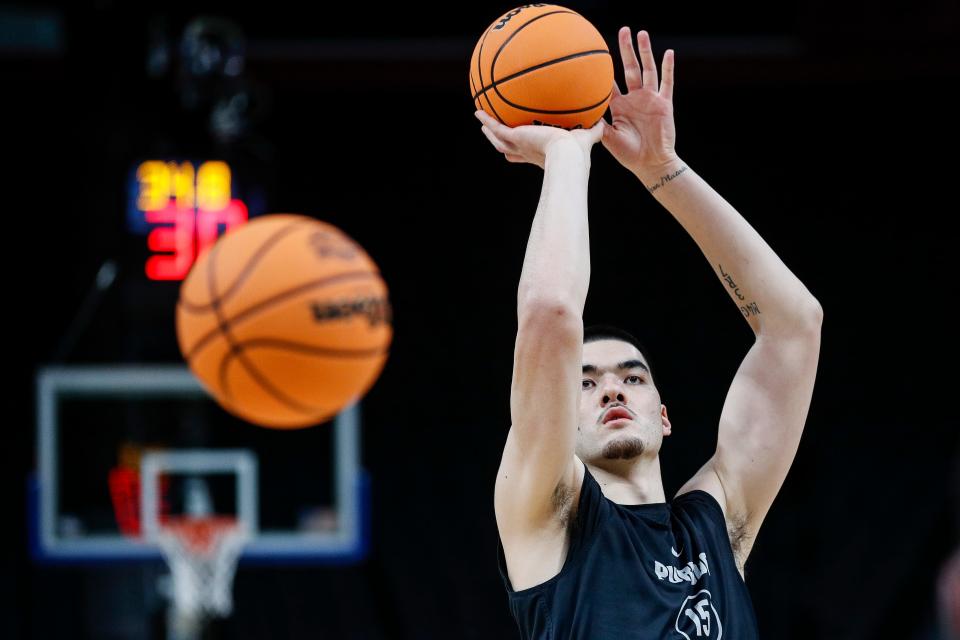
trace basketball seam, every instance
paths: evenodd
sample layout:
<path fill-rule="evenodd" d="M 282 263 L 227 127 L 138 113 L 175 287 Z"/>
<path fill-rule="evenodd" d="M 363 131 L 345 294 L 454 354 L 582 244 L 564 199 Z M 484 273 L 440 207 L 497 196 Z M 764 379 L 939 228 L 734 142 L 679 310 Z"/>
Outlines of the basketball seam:
<path fill-rule="evenodd" d="M 484 44 L 486 39 L 493 27 L 495 23 L 493 23 L 488 28 L 481 39 L 479 48 L 477 54 L 477 62 L 478 80 L 480 85 L 483 86 L 482 67 L 482 53 Z M 494 117 L 502 124 L 506 124 L 493 106 L 491 101 L 488 95 L 483 94 L 487 101 L 487 104 Z M 491 81 L 493 80 L 493 76 L 491 74 Z"/>
<path fill-rule="evenodd" d="M 277 400 L 300 413 L 310 413 L 308 409 L 304 411 L 303 406 L 287 397 L 278 390 L 274 388 L 244 356 L 241 348 L 235 342 L 222 315 L 220 304 L 221 300 L 217 296 L 217 290 L 215 285 L 216 271 L 215 267 L 217 255 L 220 245 L 215 244 L 211 250 L 207 267 L 207 276 L 208 289 L 213 301 L 213 310 L 216 316 L 222 335 L 230 347 L 230 351 L 258 384 Z M 232 403 L 232 399 L 229 389 L 229 385 L 224 385 L 226 369 L 221 362 L 221 389 L 228 401 Z"/>
<path fill-rule="evenodd" d="M 476 94 L 473 98 L 475 108 L 482 109 L 482 104 L 477 96 L 480 94 Z M 470 80 L 471 90 L 475 90 L 476 87 L 472 71 L 470 74 Z"/>
<path fill-rule="evenodd" d="M 233 353 L 232 348 L 226 355 L 221 358 L 218 369 L 218 377 L 219 387 L 223 396 L 228 402 L 232 404 L 232 394 L 230 390 L 229 382 L 226 374 L 228 365 L 233 360 L 229 356 Z"/>
<path fill-rule="evenodd" d="M 215 261 L 220 245 L 215 243 L 208 256 L 206 278 L 208 293 L 210 297 L 217 326 L 213 333 L 221 333 L 232 351 L 234 348 L 231 337 L 224 329 L 225 322 L 224 322 L 220 308 L 219 292 L 215 288 Z M 224 385 L 224 367 L 221 359 L 220 368 L 220 379 L 218 380 L 221 391 L 227 400 L 232 402 L 231 396 L 228 385 Z M 189 356 L 186 361 L 190 364 Z"/>
<path fill-rule="evenodd" d="M 220 369 L 220 384 L 228 401 L 232 402 L 227 375 L 229 364 L 235 361 L 239 362 L 255 382 L 277 401 L 298 413 L 311 416 L 315 415 L 315 410 L 288 397 L 273 386 L 249 361 L 244 355 L 242 346 L 232 350 L 222 358 Z"/>
<path fill-rule="evenodd" d="M 278 242 L 290 231 L 298 226 L 316 221 L 299 219 L 281 228 L 260 245 L 244 266 L 237 278 L 217 300 L 212 300 L 204 305 L 192 303 L 181 294 L 181 303 L 185 311 L 192 313 L 203 313 L 210 310 L 215 303 L 223 302 L 235 292 L 252 271 L 257 262 Z"/>
<path fill-rule="evenodd" d="M 229 387 L 226 375 L 228 366 L 233 359 L 241 356 L 243 351 L 259 347 L 275 347 L 279 350 L 298 352 L 313 355 L 331 355 L 339 357 L 359 357 L 367 358 L 377 356 L 384 356 L 389 353 L 388 346 L 364 350 L 330 349 L 306 344 L 274 339 L 254 339 L 237 343 L 238 351 L 231 350 L 221 361 L 220 370 L 221 387 L 225 389 Z M 305 405 L 300 405 L 299 412 L 313 415 L 319 412 L 321 408 L 310 409 Z"/>
<path fill-rule="evenodd" d="M 275 347 L 279 350 L 298 352 L 313 355 L 331 355 L 337 357 L 351 357 L 366 358 L 378 356 L 385 356 L 389 354 L 389 343 L 385 346 L 368 349 L 335 349 L 277 339 L 263 339 L 257 338 L 236 343 L 237 351 L 232 350 L 221 359 L 219 374 L 221 390 L 226 397 L 230 398 L 228 378 L 226 375 L 228 366 L 241 351 L 261 347 Z M 317 408 L 308 412 L 312 415 L 321 409 Z M 308 411 L 299 411 L 304 414 Z"/>
<path fill-rule="evenodd" d="M 474 95 L 474 99 L 493 88 L 513 80 L 524 75 L 543 68 L 577 58 L 592 55 L 605 54 L 609 55 L 609 51 L 605 49 L 601 50 L 591 50 L 568 55 L 563 57 L 554 59 L 522 70 L 514 73 L 504 78 L 494 81 L 489 85 L 483 88 Z"/>
<path fill-rule="evenodd" d="M 562 10 L 558 11 L 553 11 L 535 16 L 520 26 L 509 35 L 499 47 L 490 64 L 490 75 L 491 83 L 494 83 L 495 74 L 495 67 L 497 60 L 508 43 L 521 31 L 534 22 L 551 15 L 562 14 L 566 13 L 576 15 L 575 12 L 567 10 Z M 487 98 L 488 104 L 492 104 L 486 91 L 483 95 Z M 498 96 L 502 97 L 494 84 L 493 87 Z M 483 87 L 482 73 L 480 77 L 481 85 Z"/>
<path fill-rule="evenodd" d="M 596 108 L 608 100 L 612 94 L 612 88 L 611 93 L 593 105 L 579 109 L 567 110 L 549 110 L 529 108 L 518 104 L 515 104 L 500 96 L 505 103 L 514 108 L 523 111 L 555 115 L 569 114 L 586 112 Z"/>
<path fill-rule="evenodd" d="M 186 352 L 184 356 L 188 363 L 197 355 L 199 351 L 219 333 L 222 327 L 229 328 L 236 326 L 241 320 L 245 320 L 266 308 L 284 299 L 319 288 L 344 281 L 375 279 L 379 280 L 379 273 L 367 271 L 350 271 L 308 282 L 286 290 L 258 302 L 237 313 L 231 318 L 220 324 L 218 315 L 218 326 L 205 334 Z"/>
<path fill-rule="evenodd" d="M 270 347 L 274 346 L 285 351 L 291 351 L 316 355 L 330 355 L 342 357 L 368 358 L 378 356 L 388 356 L 390 352 L 390 342 L 385 346 L 368 349 L 331 349 L 324 347 L 316 347 L 312 345 L 269 338 L 257 338 L 236 344 L 244 350 L 260 347 Z M 227 382 L 226 371 L 228 366 L 235 356 L 239 357 L 241 353 L 232 351 L 221 359 L 220 368 L 221 388 L 226 389 L 230 388 Z M 317 408 L 299 412 L 308 413 L 312 416 L 327 409 Z"/>
<path fill-rule="evenodd" d="M 490 73 L 491 80 L 493 83 L 492 87 L 497 96 L 506 104 L 518 110 L 535 113 L 540 113 L 552 115 L 560 115 L 578 113 L 589 111 L 599 106 L 609 99 L 612 94 L 612 87 L 610 92 L 607 96 L 591 106 L 584 108 L 572 110 L 551 110 L 533 109 L 518 105 L 513 103 L 504 97 L 499 90 L 498 85 L 494 80 L 495 74 L 495 65 L 500 55 L 508 43 L 522 30 L 537 20 L 544 18 L 550 15 L 566 13 L 577 15 L 574 11 L 555 11 L 542 14 L 533 18 L 516 29 L 500 46 L 496 54 L 491 62 Z M 484 95 L 488 95 L 485 91 Z"/>

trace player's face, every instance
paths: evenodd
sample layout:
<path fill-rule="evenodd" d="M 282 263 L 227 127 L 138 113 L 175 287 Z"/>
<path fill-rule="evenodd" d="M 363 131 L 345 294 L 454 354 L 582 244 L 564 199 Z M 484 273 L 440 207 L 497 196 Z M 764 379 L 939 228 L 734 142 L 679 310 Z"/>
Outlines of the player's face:
<path fill-rule="evenodd" d="M 629 460 L 642 455 L 657 455 L 664 436 L 671 432 L 665 406 L 661 404 L 659 393 L 652 381 L 646 360 L 634 346 L 626 342 L 611 339 L 591 342 L 583 346 L 583 373 L 581 381 L 577 453 L 581 460 L 602 464 L 604 460 Z"/>

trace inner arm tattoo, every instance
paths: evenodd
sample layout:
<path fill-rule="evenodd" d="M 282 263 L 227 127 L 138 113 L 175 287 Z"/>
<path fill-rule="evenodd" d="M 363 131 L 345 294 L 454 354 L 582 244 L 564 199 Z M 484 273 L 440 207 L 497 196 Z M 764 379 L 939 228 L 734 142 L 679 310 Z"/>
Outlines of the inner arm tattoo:
<path fill-rule="evenodd" d="M 730 274 L 724 271 L 722 265 L 718 264 L 721 277 L 727 284 L 729 288 L 733 290 L 733 293 L 739 301 L 743 303 L 739 305 L 741 311 L 746 319 L 753 315 L 758 315 L 761 313 L 756 301 L 746 302 L 746 297 L 742 294 L 740 289 Z"/>

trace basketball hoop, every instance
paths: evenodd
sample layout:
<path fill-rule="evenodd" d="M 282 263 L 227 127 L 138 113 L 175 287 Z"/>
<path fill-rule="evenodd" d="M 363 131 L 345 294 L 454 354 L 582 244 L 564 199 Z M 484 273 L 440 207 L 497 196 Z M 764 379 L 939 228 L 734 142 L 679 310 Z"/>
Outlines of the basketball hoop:
<path fill-rule="evenodd" d="M 160 523 L 156 537 L 171 572 L 173 592 L 172 599 L 174 617 L 177 624 L 183 626 L 195 626 L 210 618 L 228 616 L 232 610 L 231 587 L 240 553 L 250 535 L 234 517 L 171 517 Z"/>
<path fill-rule="evenodd" d="M 143 456 L 141 463 L 140 507 L 142 530 L 145 541 L 158 545 L 171 571 L 170 607 L 168 611 L 170 638 L 178 640 L 197 640 L 207 620 L 216 617 L 227 617 L 232 611 L 232 583 L 241 552 L 246 544 L 257 536 L 258 529 L 257 506 L 257 459 L 247 450 L 213 450 L 193 449 L 149 453 Z M 235 515 L 216 515 L 200 477 L 204 474 L 232 474 L 236 476 Z M 161 500 L 161 479 L 169 475 L 189 475 L 184 514 L 161 513 L 166 510 Z"/>

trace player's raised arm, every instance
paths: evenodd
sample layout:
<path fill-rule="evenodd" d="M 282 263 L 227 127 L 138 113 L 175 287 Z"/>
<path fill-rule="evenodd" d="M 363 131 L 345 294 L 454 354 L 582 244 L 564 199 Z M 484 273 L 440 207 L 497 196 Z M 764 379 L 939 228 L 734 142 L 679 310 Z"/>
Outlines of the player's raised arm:
<path fill-rule="evenodd" d="M 778 491 L 794 458 L 810 404 L 818 360 L 822 309 L 817 301 L 750 224 L 676 154 L 673 116 L 674 52 L 667 50 L 659 79 L 647 32 L 642 31 L 637 35 L 638 61 L 629 28 L 623 28 L 618 36 L 628 92 L 616 91 L 611 103 L 612 123 L 603 137 L 604 146 L 642 181 L 649 191 L 683 226 L 699 246 L 727 292 L 757 337 L 734 380 L 721 415 L 717 454 L 683 490 L 702 487 L 715 494 L 731 516 L 746 525 L 748 535 L 755 533 Z"/>
<path fill-rule="evenodd" d="M 529 236 L 518 291 L 518 327 L 511 395 L 512 425 L 504 451 L 494 498 L 501 535 L 509 557 L 511 541 L 539 529 L 552 517 L 553 494 L 559 485 L 569 483 L 573 467 L 581 373 L 582 317 L 590 274 L 587 210 L 587 187 L 590 164 L 590 150 L 602 134 L 603 122 L 588 131 L 568 131 L 542 126 L 507 127 L 478 111 L 485 136 L 511 162 L 529 162 L 544 168 L 542 193 Z"/>

